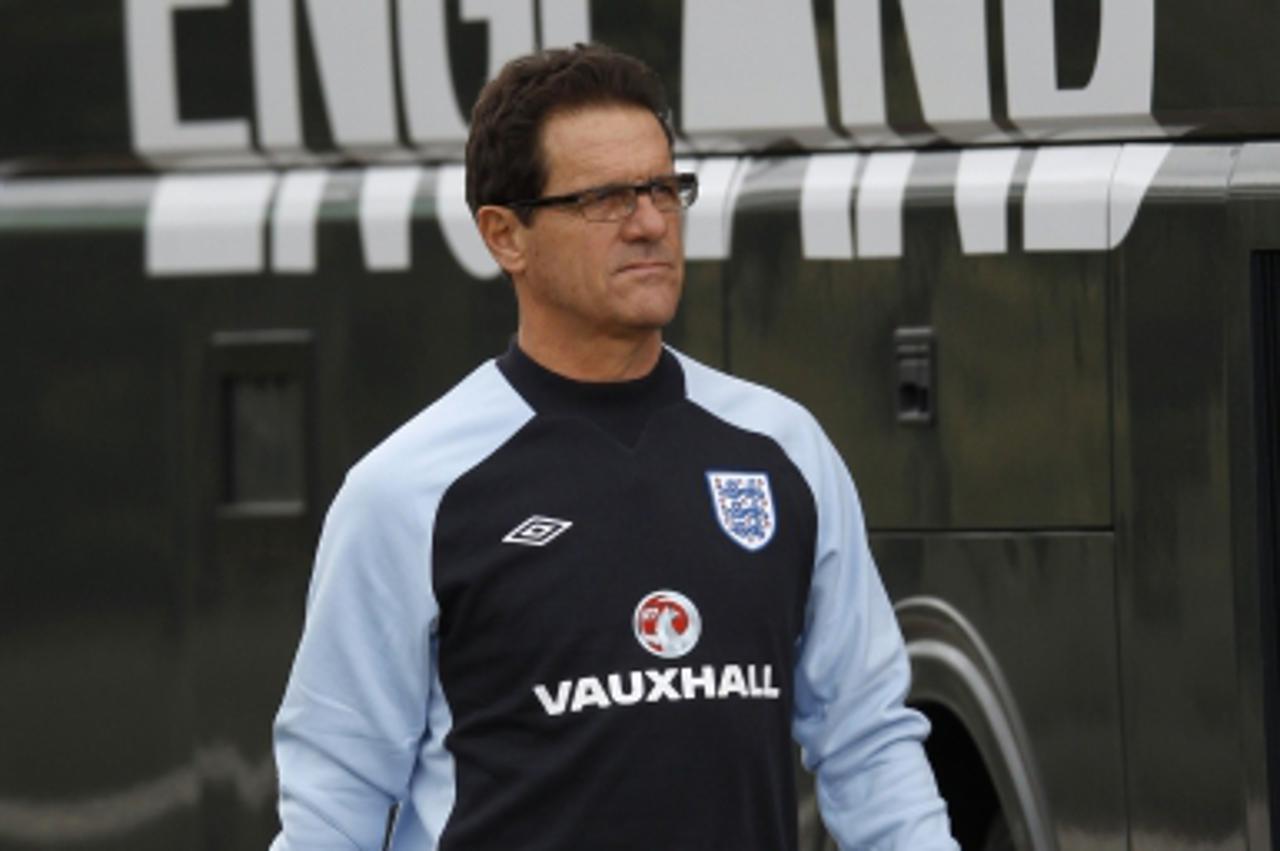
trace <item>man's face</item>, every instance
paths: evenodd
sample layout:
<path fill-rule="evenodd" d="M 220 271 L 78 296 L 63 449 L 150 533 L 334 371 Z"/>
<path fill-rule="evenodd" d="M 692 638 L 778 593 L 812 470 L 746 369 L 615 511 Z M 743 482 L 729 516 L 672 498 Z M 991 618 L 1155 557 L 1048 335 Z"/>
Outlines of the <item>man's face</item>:
<path fill-rule="evenodd" d="M 655 333 L 674 317 L 684 280 L 680 212 L 658 212 L 647 194 L 640 194 L 634 214 L 617 222 L 587 221 L 570 206 L 536 209 L 525 233 L 525 268 L 516 278 L 522 326 L 564 339 L 565 334 L 583 341 L 598 337 L 638 338 Z M 627 105 L 602 105 L 553 114 L 545 121 L 540 139 L 548 173 L 542 196 L 563 195 L 611 183 L 634 183 L 673 173 L 674 168 L 667 139 L 657 119 L 645 109 Z"/>

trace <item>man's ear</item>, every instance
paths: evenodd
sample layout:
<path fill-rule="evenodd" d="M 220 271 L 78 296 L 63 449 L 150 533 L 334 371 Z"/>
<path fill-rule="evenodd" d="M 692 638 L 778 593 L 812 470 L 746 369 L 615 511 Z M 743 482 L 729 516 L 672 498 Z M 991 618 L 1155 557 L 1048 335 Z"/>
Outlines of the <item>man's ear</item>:
<path fill-rule="evenodd" d="M 525 246 L 525 227 L 518 219 L 515 212 L 509 208 L 490 205 L 479 207 L 476 216 L 476 223 L 480 234 L 494 259 L 510 277 L 523 271 L 526 263 Z"/>

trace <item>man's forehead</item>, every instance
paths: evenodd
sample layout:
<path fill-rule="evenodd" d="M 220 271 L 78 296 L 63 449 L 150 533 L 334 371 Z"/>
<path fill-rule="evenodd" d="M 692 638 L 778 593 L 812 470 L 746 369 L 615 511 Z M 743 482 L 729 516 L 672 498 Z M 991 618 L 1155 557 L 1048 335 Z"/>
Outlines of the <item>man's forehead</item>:
<path fill-rule="evenodd" d="M 628 104 L 607 103 L 551 112 L 543 124 L 540 140 L 547 167 L 548 186 L 593 185 L 606 182 L 638 180 L 670 172 L 673 160 L 666 135 L 657 118 L 645 108 Z"/>

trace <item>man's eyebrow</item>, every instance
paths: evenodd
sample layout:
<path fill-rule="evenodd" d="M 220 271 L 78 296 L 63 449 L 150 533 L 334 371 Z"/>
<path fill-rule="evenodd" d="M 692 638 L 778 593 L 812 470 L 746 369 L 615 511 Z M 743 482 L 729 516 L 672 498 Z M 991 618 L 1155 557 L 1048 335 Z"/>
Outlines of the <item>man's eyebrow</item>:
<path fill-rule="evenodd" d="M 627 181 L 617 181 L 589 186 L 577 192 L 586 192 L 594 190 L 602 190 L 618 188 L 629 188 L 646 184 L 665 178 L 676 178 L 680 174 L 675 172 L 658 174 L 637 180 Z"/>

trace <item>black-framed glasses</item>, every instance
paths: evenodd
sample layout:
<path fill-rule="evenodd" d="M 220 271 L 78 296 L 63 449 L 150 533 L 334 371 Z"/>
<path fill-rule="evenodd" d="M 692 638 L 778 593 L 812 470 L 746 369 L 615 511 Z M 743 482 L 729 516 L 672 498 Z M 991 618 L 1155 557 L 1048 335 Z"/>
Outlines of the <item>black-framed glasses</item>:
<path fill-rule="evenodd" d="M 656 177 L 649 180 L 631 184 L 619 183 L 593 187 L 574 193 L 510 202 L 502 205 L 517 210 L 531 210 L 543 207 L 561 206 L 574 210 L 589 222 L 615 222 L 625 220 L 635 213 L 640 193 L 647 194 L 656 209 L 664 213 L 676 212 L 689 207 L 697 199 L 698 185 L 696 174 L 687 172 Z"/>

